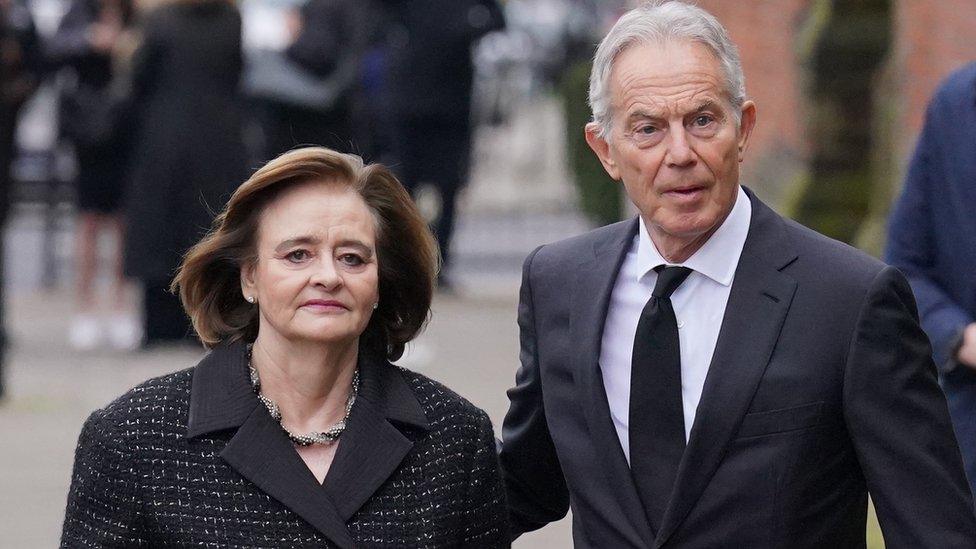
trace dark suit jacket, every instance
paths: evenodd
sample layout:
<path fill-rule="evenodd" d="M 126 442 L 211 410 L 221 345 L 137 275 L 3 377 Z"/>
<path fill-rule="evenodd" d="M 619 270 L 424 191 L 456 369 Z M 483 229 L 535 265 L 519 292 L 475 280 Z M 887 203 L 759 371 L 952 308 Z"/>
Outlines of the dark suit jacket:
<path fill-rule="evenodd" d="M 670 547 L 693 548 L 734 547 L 864 547 L 868 491 L 872 495 L 888 547 L 976 547 L 976 527 L 970 494 L 925 335 L 919 327 L 912 293 L 901 274 L 858 251 L 781 218 L 750 194 L 753 210 L 749 232 L 735 276 L 724 320 L 672 497 L 661 524 L 648 524 L 610 417 L 598 359 L 609 298 L 620 266 L 638 228 L 634 219 L 538 249 L 526 260 L 519 311 L 522 362 L 503 429 L 502 468 L 516 534 L 561 518 L 571 503 L 576 547 Z"/>
<path fill-rule="evenodd" d="M 503 494 L 498 471 L 491 424 L 486 414 L 433 380 L 378 360 L 360 360 L 361 388 L 325 483 L 318 483 L 283 432 L 251 390 L 243 345 L 217 348 L 195 368 L 148 381 L 92 415 L 86 423 L 78 445 L 63 532 L 62 547 L 372 547 L 508 547 L 508 537 Z"/>

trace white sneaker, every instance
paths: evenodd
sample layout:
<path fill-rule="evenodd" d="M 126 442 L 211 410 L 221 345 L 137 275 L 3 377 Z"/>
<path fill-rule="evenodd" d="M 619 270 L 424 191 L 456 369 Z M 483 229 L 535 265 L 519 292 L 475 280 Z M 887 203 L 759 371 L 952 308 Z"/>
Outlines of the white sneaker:
<path fill-rule="evenodd" d="M 73 349 L 81 351 L 89 351 L 98 347 L 101 342 L 102 335 L 97 317 L 91 314 L 79 314 L 73 320 L 69 328 L 68 337 L 69 344 Z"/>
<path fill-rule="evenodd" d="M 108 319 L 107 334 L 109 342 L 114 349 L 121 351 L 130 351 L 138 349 L 142 342 L 143 333 L 140 324 L 130 315 L 117 314 Z"/>

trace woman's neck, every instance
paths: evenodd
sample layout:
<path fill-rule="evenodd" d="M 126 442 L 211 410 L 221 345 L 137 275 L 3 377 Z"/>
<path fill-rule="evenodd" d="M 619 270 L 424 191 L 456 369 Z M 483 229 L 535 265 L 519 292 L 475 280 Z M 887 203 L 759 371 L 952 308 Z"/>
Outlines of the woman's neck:
<path fill-rule="evenodd" d="M 343 418 L 358 358 L 358 341 L 340 345 L 312 344 L 299 344 L 277 338 L 259 336 L 252 347 L 251 364 L 259 373 L 262 394 L 276 403 L 281 411 L 282 424 L 292 432 L 300 434 L 324 431 Z"/>

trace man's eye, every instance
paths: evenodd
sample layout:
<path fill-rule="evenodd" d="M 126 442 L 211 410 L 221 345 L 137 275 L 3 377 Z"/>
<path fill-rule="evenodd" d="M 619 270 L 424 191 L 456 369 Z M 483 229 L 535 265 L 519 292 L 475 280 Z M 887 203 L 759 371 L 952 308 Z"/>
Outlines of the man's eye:
<path fill-rule="evenodd" d="M 360 266 L 364 264 L 365 260 L 357 254 L 347 253 L 338 257 L 339 261 L 349 266 Z"/>
<path fill-rule="evenodd" d="M 694 118 L 693 122 L 694 126 L 703 127 L 707 126 L 713 122 L 714 122 L 714 118 L 709 115 L 699 115 Z"/>
<path fill-rule="evenodd" d="M 306 250 L 300 249 L 289 252 L 285 257 L 288 261 L 295 262 L 301 262 L 306 260 L 309 258 L 309 254 Z"/>

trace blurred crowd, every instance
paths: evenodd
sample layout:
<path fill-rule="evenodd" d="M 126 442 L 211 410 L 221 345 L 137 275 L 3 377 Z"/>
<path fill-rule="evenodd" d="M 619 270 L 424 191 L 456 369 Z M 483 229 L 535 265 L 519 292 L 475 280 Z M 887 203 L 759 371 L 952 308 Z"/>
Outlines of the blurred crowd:
<path fill-rule="evenodd" d="M 73 183 L 77 220 L 74 250 L 76 308 L 67 338 L 74 349 L 85 350 L 107 345 L 121 350 L 190 339 L 190 324 L 168 285 L 183 253 L 208 227 L 230 193 L 258 165 L 290 149 L 306 145 L 323 145 L 394 167 L 405 187 L 414 195 L 423 187 L 436 191 L 438 206 L 430 219 L 444 258 L 440 285 L 449 289 L 450 253 L 458 195 L 467 180 L 473 128 L 478 123 L 501 123 L 510 114 L 513 101 L 547 87 L 576 49 L 588 53 L 593 37 L 617 15 L 623 3 L 573 0 L 245 0 L 239 4 L 226 0 L 71 0 L 40 2 L 1 0 L 3 25 L 2 205 L 7 212 L 18 112 L 41 82 L 56 90 L 57 148 L 66 145 L 74 159 Z M 99 239 L 108 232 L 119 245 L 111 266 L 100 266 Z M 99 296 L 95 276 L 108 267 L 113 274 L 108 295 Z M 124 299 L 133 283 L 141 291 L 140 308 Z"/>

